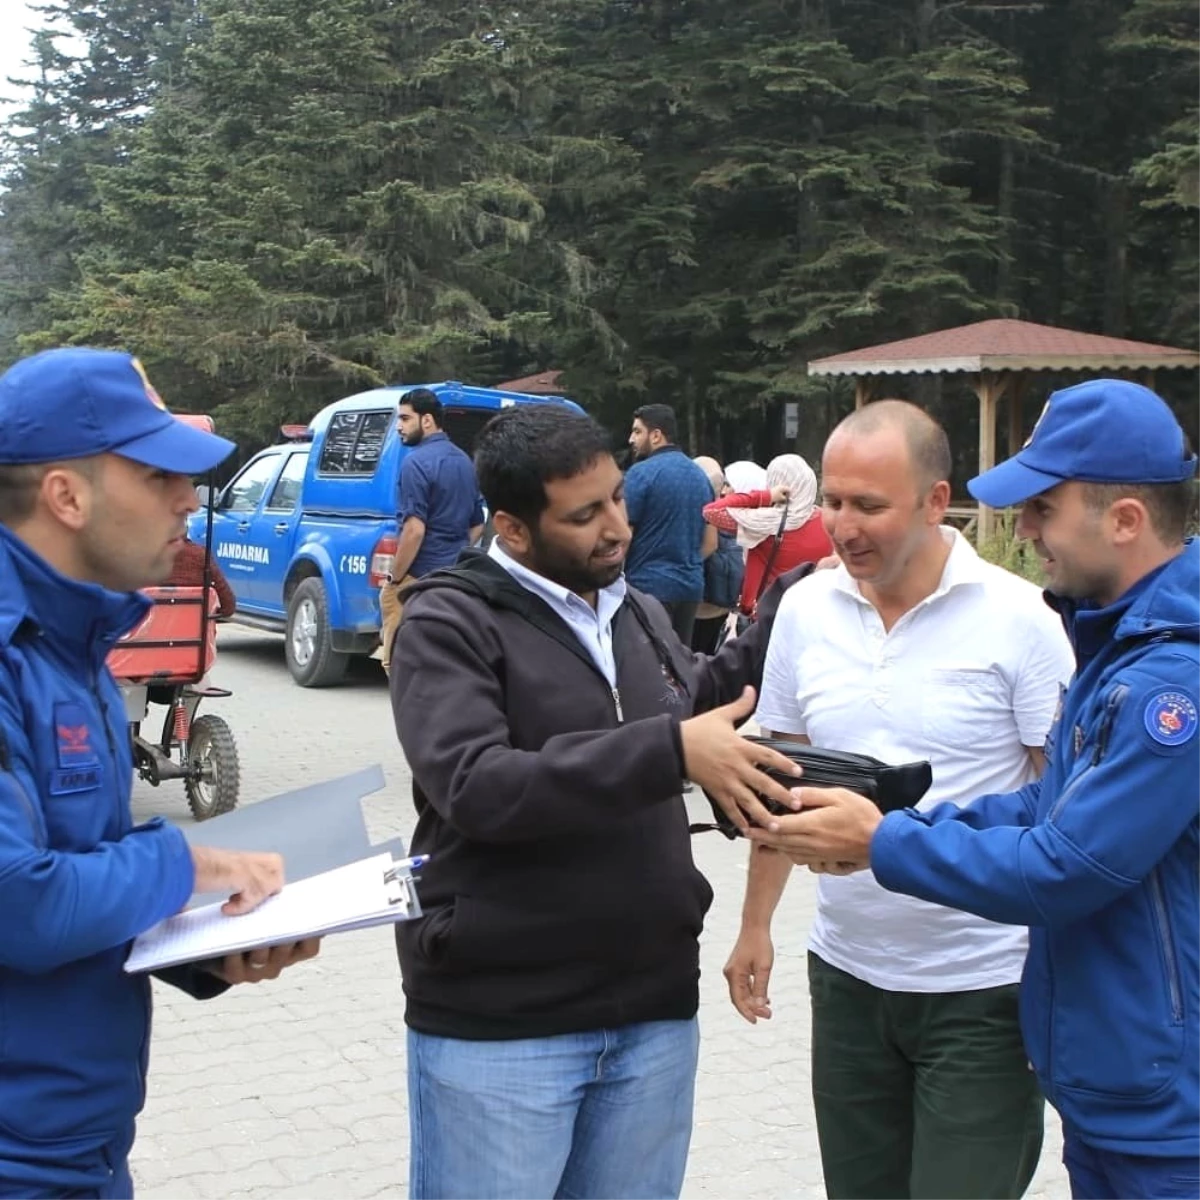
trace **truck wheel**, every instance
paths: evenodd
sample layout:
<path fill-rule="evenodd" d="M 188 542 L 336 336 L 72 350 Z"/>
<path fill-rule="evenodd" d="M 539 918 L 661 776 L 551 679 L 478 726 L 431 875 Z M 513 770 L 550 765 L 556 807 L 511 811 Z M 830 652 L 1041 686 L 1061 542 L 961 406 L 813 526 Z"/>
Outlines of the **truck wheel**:
<path fill-rule="evenodd" d="M 285 641 L 287 665 L 295 681 L 302 687 L 325 687 L 341 682 L 348 668 L 350 656 L 333 650 L 324 587 L 318 578 L 306 578 L 298 584 L 289 602 Z"/>
<path fill-rule="evenodd" d="M 198 822 L 233 810 L 237 803 L 240 784 L 240 768 L 236 744 L 229 726 L 222 718 L 206 714 L 193 720 L 188 739 L 188 763 L 199 768 L 199 775 L 185 779 L 185 790 L 191 812 Z"/>

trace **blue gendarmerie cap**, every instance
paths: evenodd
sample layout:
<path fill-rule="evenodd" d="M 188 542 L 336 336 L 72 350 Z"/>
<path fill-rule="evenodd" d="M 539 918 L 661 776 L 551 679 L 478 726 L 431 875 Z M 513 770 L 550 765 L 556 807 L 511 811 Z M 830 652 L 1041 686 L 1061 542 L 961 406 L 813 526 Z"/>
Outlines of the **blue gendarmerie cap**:
<path fill-rule="evenodd" d="M 1167 404 L 1157 394 L 1140 384 L 1114 379 L 1094 379 L 1051 394 L 1028 441 L 1017 454 L 967 482 L 968 491 L 979 501 L 996 509 L 1019 504 L 1068 480 L 1100 483 L 1163 484 L 1187 481 L 1196 475 L 1197 457 L 1189 453 L 1184 432 Z"/>
<path fill-rule="evenodd" d="M 111 453 L 162 470 L 190 476 L 205 473 L 220 464 L 235 448 L 232 442 L 178 420 L 170 413 L 150 383 L 140 362 L 127 352 L 71 347 L 45 351 L 19 361 L 0 377 L 0 464 L 39 464 Z"/>

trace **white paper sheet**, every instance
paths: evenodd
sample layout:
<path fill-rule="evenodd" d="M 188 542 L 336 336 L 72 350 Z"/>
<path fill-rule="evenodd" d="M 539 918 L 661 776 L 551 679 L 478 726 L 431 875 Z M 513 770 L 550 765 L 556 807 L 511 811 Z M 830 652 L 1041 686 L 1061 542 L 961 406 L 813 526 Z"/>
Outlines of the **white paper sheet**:
<path fill-rule="evenodd" d="M 356 928 L 405 920 L 414 913 L 411 875 L 393 869 L 392 855 L 384 853 L 290 884 L 250 913 L 234 916 L 223 914 L 219 903 L 196 908 L 168 918 L 135 939 L 124 969 L 131 974 L 178 964 L 210 959 L 257 947 L 277 945 Z"/>

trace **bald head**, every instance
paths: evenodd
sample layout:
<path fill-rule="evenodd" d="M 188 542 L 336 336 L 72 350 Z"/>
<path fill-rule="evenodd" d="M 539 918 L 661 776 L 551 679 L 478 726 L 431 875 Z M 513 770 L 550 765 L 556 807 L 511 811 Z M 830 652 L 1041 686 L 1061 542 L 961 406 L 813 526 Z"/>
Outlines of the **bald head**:
<path fill-rule="evenodd" d="M 868 438 L 885 431 L 900 433 L 907 449 L 914 477 L 919 489 L 923 491 L 941 481 L 949 481 L 952 465 L 949 443 L 944 429 L 922 409 L 908 402 L 896 399 L 886 399 L 869 404 L 846 417 L 834 430 L 829 439 L 829 445 L 842 438 L 856 440 Z"/>
<path fill-rule="evenodd" d="M 725 481 L 724 473 L 720 464 L 713 458 L 706 456 L 699 456 L 693 459 L 694 463 L 703 470 L 709 481 L 715 497 L 720 497 Z"/>

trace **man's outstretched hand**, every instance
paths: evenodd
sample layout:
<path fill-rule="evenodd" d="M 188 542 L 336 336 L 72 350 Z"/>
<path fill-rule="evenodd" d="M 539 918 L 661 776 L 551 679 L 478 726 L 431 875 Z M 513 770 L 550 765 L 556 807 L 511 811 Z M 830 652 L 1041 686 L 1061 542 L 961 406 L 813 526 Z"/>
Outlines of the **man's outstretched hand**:
<path fill-rule="evenodd" d="M 814 867 L 819 873 L 846 874 L 869 867 L 871 840 L 884 816 L 871 800 L 844 788 L 800 788 L 793 790 L 804 811 L 777 820 L 773 830 L 754 829 L 747 834 L 752 840 L 787 854 L 796 864 Z"/>
<path fill-rule="evenodd" d="M 800 808 L 800 802 L 786 787 L 776 782 L 760 768 L 765 767 L 799 778 L 801 769 L 781 753 L 747 740 L 737 732 L 736 725 L 754 712 L 756 701 L 755 689 L 747 686 L 738 700 L 682 722 L 680 726 L 686 776 L 712 797 L 744 834 L 753 823 L 769 830 L 777 827 L 777 819 L 764 806 L 759 796 L 764 796 L 789 809 Z"/>

